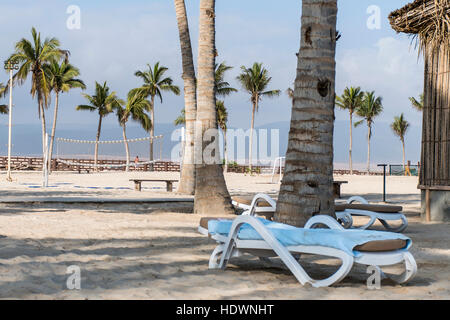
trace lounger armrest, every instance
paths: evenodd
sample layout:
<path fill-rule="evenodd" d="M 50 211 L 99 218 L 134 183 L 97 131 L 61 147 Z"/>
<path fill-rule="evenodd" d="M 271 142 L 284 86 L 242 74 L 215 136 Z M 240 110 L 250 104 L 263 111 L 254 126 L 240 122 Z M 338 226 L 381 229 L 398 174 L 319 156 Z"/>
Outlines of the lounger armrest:
<path fill-rule="evenodd" d="M 318 215 L 313 217 L 308 220 L 304 227 L 304 229 L 311 229 L 318 225 L 323 224 L 321 225 L 326 225 L 328 228 L 338 230 L 344 230 L 344 227 L 340 224 L 333 218 L 329 216 L 325 215 Z"/>
<path fill-rule="evenodd" d="M 358 202 L 362 204 L 369 204 L 369 202 L 364 198 L 360 196 L 353 196 L 347 200 L 347 204 L 351 204 L 355 202 Z"/>
<path fill-rule="evenodd" d="M 257 205 L 260 200 L 264 200 L 268 203 L 269 203 L 273 210 L 275 211 L 276 209 L 276 203 L 269 195 L 260 193 L 260 194 L 255 195 L 255 196 L 252 201 L 250 210 L 249 211 L 249 215 L 251 216 L 255 216 Z"/>

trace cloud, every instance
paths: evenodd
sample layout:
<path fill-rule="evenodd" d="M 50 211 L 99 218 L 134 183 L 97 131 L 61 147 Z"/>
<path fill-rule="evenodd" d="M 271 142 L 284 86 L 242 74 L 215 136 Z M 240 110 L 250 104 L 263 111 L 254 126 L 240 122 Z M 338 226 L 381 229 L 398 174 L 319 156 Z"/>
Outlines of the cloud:
<path fill-rule="evenodd" d="M 362 89 L 368 91 L 376 91 L 376 94 L 383 97 L 384 112 L 380 119 L 387 121 L 391 121 L 395 115 L 398 115 L 403 112 L 409 121 L 417 124 L 421 124 L 421 114 L 413 110 L 410 105 L 408 97 L 413 96 L 417 96 L 423 91 L 423 76 L 424 70 L 423 63 L 423 59 L 419 58 L 417 53 L 409 40 L 397 39 L 390 37 L 386 37 L 378 40 L 372 47 L 362 48 L 355 50 L 344 50 L 338 53 L 337 62 L 337 93 L 340 94 L 348 86 L 361 86 Z"/>

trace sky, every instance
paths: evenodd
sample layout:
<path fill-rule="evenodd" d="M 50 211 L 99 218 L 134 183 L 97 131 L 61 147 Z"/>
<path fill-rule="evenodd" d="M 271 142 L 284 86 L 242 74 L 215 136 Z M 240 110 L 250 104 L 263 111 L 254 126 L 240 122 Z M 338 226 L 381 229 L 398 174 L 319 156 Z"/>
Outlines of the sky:
<path fill-rule="evenodd" d="M 0 30 L 0 59 L 5 60 L 14 50 L 15 43 L 24 37 L 30 39 L 33 25 L 44 37 L 55 37 L 59 39 L 63 48 L 71 52 L 70 62 L 80 69 L 82 78 L 87 86 L 86 93 L 93 94 L 95 81 L 106 82 L 121 97 L 125 98 L 128 91 L 140 85 L 140 81 L 133 73 L 159 61 L 169 68 L 168 74 L 182 89 L 180 48 L 173 0 L 39 0 L 2 0 L 0 6 L 0 20 L 3 26 Z M 402 113 L 413 126 L 421 126 L 421 114 L 411 108 L 408 97 L 419 95 L 423 89 L 423 64 L 410 37 L 392 31 L 387 18 L 390 12 L 407 4 L 406 0 L 346 0 L 338 2 L 338 29 L 342 35 L 337 47 L 336 58 L 337 63 L 336 90 L 339 96 L 346 86 L 358 86 L 367 91 L 374 91 L 383 98 L 384 112 L 375 122 L 391 123 L 396 115 Z M 296 74 L 297 59 L 295 53 L 299 50 L 300 36 L 301 0 L 270 1 L 266 0 L 218 0 L 216 9 L 218 62 L 224 61 L 235 68 L 227 74 L 227 79 L 236 89 L 241 89 L 236 79 L 242 65 L 249 66 L 255 62 L 262 62 L 273 78 L 269 89 L 281 89 L 283 93 L 279 98 L 263 100 L 256 118 L 256 127 L 276 122 L 289 122 L 291 113 L 291 103 L 284 91 L 293 84 Z M 59 126 L 72 125 L 79 123 L 97 125 L 97 115 L 75 110 L 76 105 L 84 103 L 80 89 L 61 95 L 60 102 Z M 29 97 L 30 86 L 28 82 L 14 90 L 15 124 L 39 124 L 37 103 Z M 251 117 L 251 106 L 248 94 L 241 91 L 225 99 L 229 114 L 229 127 L 249 129 Z M 163 104 L 156 103 L 156 135 L 159 123 L 172 123 L 184 105 L 183 97 L 165 93 Z M 195 58 L 197 55 L 199 0 L 188 0 L 187 5 Z M 71 15 L 66 12 L 71 5 L 80 7 L 81 29 L 68 29 L 67 21 Z M 375 29 L 367 27 L 367 23 L 374 14 L 367 11 L 372 5 L 380 9 L 380 27 Z M 348 121 L 348 112 L 336 110 L 337 121 Z M 7 82 L 8 76 L 6 72 L 0 72 L 0 82 Z M 106 125 L 114 125 L 117 121 L 113 116 L 106 119 Z M 417 154 L 420 147 L 416 140 L 410 147 Z M 1 126 L 7 125 L 7 116 L 1 116 L 0 121 Z M 48 119 L 53 112 L 53 107 L 49 107 Z M 2 99 L 0 103 L 7 103 L 7 99 Z"/>

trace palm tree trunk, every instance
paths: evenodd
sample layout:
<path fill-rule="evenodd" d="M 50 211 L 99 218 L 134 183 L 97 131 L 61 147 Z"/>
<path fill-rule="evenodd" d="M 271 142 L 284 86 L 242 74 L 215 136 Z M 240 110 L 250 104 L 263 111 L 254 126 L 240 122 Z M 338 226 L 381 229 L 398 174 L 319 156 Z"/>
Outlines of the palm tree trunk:
<path fill-rule="evenodd" d="M 367 135 L 368 143 L 368 147 L 367 164 L 367 171 L 370 175 L 370 148 L 371 132 L 371 126 L 369 123 L 368 128 L 368 137 Z"/>
<path fill-rule="evenodd" d="M 404 138 L 401 139 L 402 144 L 403 154 L 403 170 L 405 173 L 406 162 L 405 157 L 406 159 L 405 154 L 405 145 Z"/>
<path fill-rule="evenodd" d="M 178 193 L 192 195 L 195 193 L 195 175 L 194 152 L 194 140 L 197 105 L 196 86 L 196 79 L 194 63 L 188 22 L 186 8 L 184 0 L 174 0 L 179 31 L 182 59 L 184 87 L 185 111 L 185 141 L 181 175 L 178 189 Z"/>
<path fill-rule="evenodd" d="M 352 135 L 353 123 L 352 118 L 353 120 L 353 115 L 351 111 L 350 113 L 350 141 L 349 156 L 350 174 L 353 175 L 352 155 Z"/>
<path fill-rule="evenodd" d="M 255 113 L 258 107 L 258 98 L 256 98 L 256 100 L 253 104 L 252 114 L 251 127 L 250 135 L 249 148 L 249 169 L 251 176 L 252 174 L 252 164 L 253 146 L 253 137 L 254 127 Z"/>
<path fill-rule="evenodd" d="M 126 133 L 126 124 L 124 124 L 122 125 L 123 133 L 123 137 L 125 146 L 126 156 L 126 172 L 130 171 L 129 170 L 130 161 L 130 157 L 129 146 Z"/>
<path fill-rule="evenodd" d="M 301 46 L 298 59 L 297 77 L 295 83 L 295 98 L 292 111 L 288 148 L 286 158 L 285 172 L 280 190 L 275 217 L 276 221 L 302 227 L 313 215 L 329 215 L 335 217 L 335 208 L 333 192 L 333 141 L 335 94 L 335 65 L 337 0 L 302 0 Z"/>
<path fill-rule="evenodd" d="M 225 160 L 224 169 L 224 173 L 227 173 L 228 171 L 228 162 L 227 145 L 227 130 L 225 129 L 223 130 L 224 140 L 224 162 Z"/>
<path fill-rule="evenodd" d="M 94 171 L 97 172 L 99 171 L 97 166 L 98 164 L 98 153 L 99 143 L 101 131 L 102 121 L 103 118 L 100 114 L 99 119 L 98 128 L 96 137 L 95 152 L 94 158 L 94 162 L 95 168 L 94 166 Z"/>
<path fill-rule="evenodd" d="M 231 198 L 227 189 L 220 161 L 219 143 L 216 116 L 215 77 L 215 58 L 216 54 L 215 41 L 215 0 L 200 0 L 199 54 L 198 63 L 198 84 L 197 91 L 198 100 L 197 123 L 195 133 L 195 138 L 196 150 L 195 154 L 196 172 L 196 184 L 194 208 L 194 213 L 201 214 L 233 214 L 234 210 L 231 203 Z M 203 141 L 204 134 L 211 129 L 215 129 L 216 133 L 214 141 L 214 155 L 210 154 L 215 159 L 205 159 L 205 149 L 210 148 L 210 143 Z M 215 160 L 213 164 L 211 160 Z"/>
<path fill-rule="evenodd" d="M 38 102 L 39 104 L 41 121 L 42 133 L 42 142 L 43 158 L 44 160 L 44 155 L 46 151 L 45 148 L 46 129 L 46 125 L 45 112 L 42 99 Z M 43 162 L 43 170 L 45 170 L 46 163 Z"/>
<path fill-rule="evenodd" d="M 59 100 L 59 92 L 56 92 L 55 97 L 55 106 L 53 122 L 52 126 L 52 130 L 50 140 L 49 156 L 48 158 L 49 160 L 48 169 L 49 175 L 51 172 L 52 164 L 53 150 L 54 142 L 56 127 L 57 118 L 58 114 Z"/>
<path fill-rule="evenodd" d="M 150 138 L 150 161 L 153 161 L 154 159 L 154 152 L 153 148 L 154 144 L 153 137 L 154 139 L 154 131 L 155 125 L 154 116 L 155 100 L 155 96 L 152 95 L 151 99 L 151 103 L 152 107 L 150 112 L 151 116 L 151 121 Z"/>

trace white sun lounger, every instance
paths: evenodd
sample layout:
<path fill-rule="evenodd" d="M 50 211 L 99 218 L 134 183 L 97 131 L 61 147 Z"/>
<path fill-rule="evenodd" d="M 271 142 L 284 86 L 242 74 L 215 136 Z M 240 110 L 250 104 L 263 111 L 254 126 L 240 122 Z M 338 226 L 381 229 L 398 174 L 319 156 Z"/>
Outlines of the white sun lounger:
<path fill-rule="evenodd" d="M 408 227 L 408 222 L 405 216 L 401 211 L 402 207 L 369 204 L 367 200 L 359 196 L 355 196 L 348 199 L 346 204 L 336 204 L 336 216 L 346 229 L 353 228 L 353 216 L 365 216 L 370 218 L 368 223 L 360 227 L 355 228 L 365 230 L 373 226 L 378 219 L 388 231 L 395 232 L 402 232 Z M 233 197 L 233 205 L 246 211 L 242 214 L 247 214 L 254 204 L 256 206 L 255 212 L 259 215 L 265 216 L 267 218 L 271 218 L 276 210 L 276 203 L 270 196 L 263 194 L 258 194 L 258 203 L 254 203 L 248 204 L 248 199 L 237 197 Z M 391 226 L 387 221 L 399 221 L 403 222 L 400 226 L 396 227 Z M 361 204 L 356 204 L 357 201 Z"/>
<path fill-rule="evenodd" d="M 351 270 L 354 263 L 375 267 L 379 272 L 382 278 L 390 278 L 398 283 L 407 283 L 417 272 L 417 266 L 414 258 L 408 250 L 411 243 L 410 239 L 396 233 L 356 230 L 346 230 L 335 220 L 328 216 L 316 216 L 309 220 L 304 229 L 274 223 L 254 216 L 254 211 L 248 214 L 239 216 L 230 222 L 231 226 L 227 235 L 210 231 L 211 222 L 224 222 L 217 218 L 212 218 L 207 223 L 208 227 L 202 222 L 198 228 L 199 232 L 210 237 L 218 243 L 211 256 L 209 262 L 209 269 L 225 269 L 229 260 L 233 257 L 239 257 L 246 253 L 259 257 L 262 261 L 267 261 L 271 257 L 279 257 L 302 285 L 308 283 L 315 287 L 326 287 L 341 281 Z M 356 234 L 366 239 L 359 240 L 361 244 L 353 248 L 353 252 L 344 249 L 318 243 L 292 243 L 283 246 L 281 239 L 285 233 L 295 234 L 310 230 L 319 225 L 325 225 L 331 229 L 317 229 L 307 232 L 318 234 L 323 237 L 336 236 L 335 244 Z M 316 280 L 310 277 L 294 257 L 302 253 L 332 257 L 341 260 L 342 265 L 334 274 L 324 280 Z M 397 264 L 405 263 L 405 271 L 400 275 L 388 275 L 382 272 L 380 267 Z M 243 230 L 255 234 L 249 238 L 240 237 Z M 375 239 L 383 239 L 383 235 L 389 241 L 383 240 L 379 241 Z M 276 230 L 283 226 L 287 230 Z M 270 224 L 275 224 L 273 229 Z"/>

